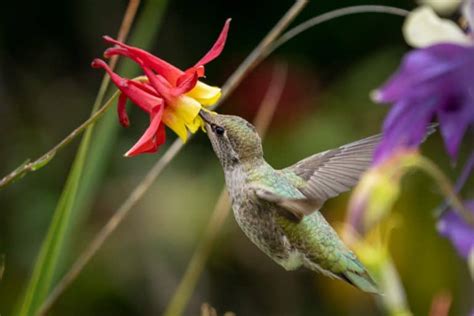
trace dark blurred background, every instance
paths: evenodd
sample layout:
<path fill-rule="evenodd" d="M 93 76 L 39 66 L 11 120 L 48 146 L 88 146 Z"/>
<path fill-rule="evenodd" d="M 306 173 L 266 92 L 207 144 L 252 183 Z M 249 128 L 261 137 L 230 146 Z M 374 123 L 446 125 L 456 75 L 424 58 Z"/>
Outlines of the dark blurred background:
<path fill-rule="evenodd" d="M 219 111 L 238 115 L 251 120 L 268 86 L 275 63 L 288 63 L 288 82 L 264 145 L 267 160 L 276 167 L 284 167 L 310 154 L 337 146 L 379 132 L 387 107 L 373 104 L 368 95 L 395 70 L 403 53 L 408 50 L 401 33 L 402 18 L 383 14 L 360 14 L 333 20 L 304 33 L 277 50 L 246 79 Z M 88 117 L 103 73 L 90 67 L 91 59 L 101 56 L 106 46 L 100 37 L 105 34 L 116 36 L 127 1 L 100 0 L 52 1 L 7 1 L 0 13 L 0 175 L 4 175 L 29 157 L 33 159 L 49 149 Z M 162 312 L 171 297 L 202 234 L 223 183 L 223 175 L 206 137 L 200 132 L 171 164 L 54 309 L 55 315 L 150 315 Z M 185 315 L 197 315 L 201 302 L 209 302 L 221 312 L 229 310 L 241 315 L 381 315 L 372 298 L 345 284 L 305 270 L 286 272 L 269 259 L 247 240 L 230 216 L 224 226 Z M 165 5 L 160 26 L 141 36 L 152 36 L 151 52 L 182 68 L 192 65 L 209 49 L 227 17 L 233 18 L 226 48 L 222 55 L 208 66 L 206 83 L 221 85 L 245 57 L 291 5 L 293 1 L 194 1 L 174 0 Z M 415 315 L 426 315 L 434 295 L 442 290 L 452 293 L 454 300 L 451 315 L 462 315 L 473 299 L 467 268 L 448 242 L 436 233 L 432 211 L 442 200 L 435 185 L 426 176 L 415 174 L 405 179 L 402 195 L 393 211 L 403 219 L 401 226 L 393 232 L 390 248 L 405 287 L 409 304 Z M 78 145 L 77 140 L 45 167 L 0 192 L 0 254 L 6 254 L 6 271 L 0 286 L 0 314 L 12 314 L 24 290 Z M 112 135 L 100 144 L 99 151 L 106 161 L 90 169 L 95 177 L 81 197 L 76 226 L 63 260 L 66 268 L 85 246 L 164 151 L 127 159 L 122 156 L 135 142 L 146 127 L 148 118 L 139 111 L 131 111 L 131 129 L 119 128 L 111 109 Z M 362 3 L 356 0 L 311 1 L 295 23 L 329 10 Z M 443 167 L 453 179 L 460 166 L 452 172 L 438 135 L 433 135 L 423 147 L 425 153 Z M 326 204 L 324 215 L 336 226 L 343 221 L 348 198 L 346 194 Z M 367 1 L 363 3 L 391 5 L 411 10 L 417 5 L 411 1 Z M 167 141 L 168 146 L 176 136 L 170 132 Z M 466 191 L 472 193 L 472 178 Z M 140 15 L 147 0 L 143 0 Z"/>

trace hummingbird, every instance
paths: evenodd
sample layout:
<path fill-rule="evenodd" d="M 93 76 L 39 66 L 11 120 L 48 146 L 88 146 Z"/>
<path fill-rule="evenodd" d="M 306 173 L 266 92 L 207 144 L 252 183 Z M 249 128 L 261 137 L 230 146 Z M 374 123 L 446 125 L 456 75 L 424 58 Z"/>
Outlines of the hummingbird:
<path fill-rule="evenodd" d="M 248 238 L 262 251 L 286 270 L 294 270 L 302 266 L 330 277 L 343 280 L 368 293 L 379 293 L 376 283 L 356 256 L 343 242 L 321 214 L 320 210 L 325 201 L 351 189 L 358 182 L 359 176 L 371 165 L 373 150 L 382 137 L 378 134 L 340 147 L 315 154 L 281 170 L 277 170 L 264 160 L 261 140 L 254 126 L 239 116 L 225 115 L 202 111 L 200 115 L 204 122 L 208 137 L 224 171 L 226 185 L 232 201 L 232 207 L 235 219 Z"/>

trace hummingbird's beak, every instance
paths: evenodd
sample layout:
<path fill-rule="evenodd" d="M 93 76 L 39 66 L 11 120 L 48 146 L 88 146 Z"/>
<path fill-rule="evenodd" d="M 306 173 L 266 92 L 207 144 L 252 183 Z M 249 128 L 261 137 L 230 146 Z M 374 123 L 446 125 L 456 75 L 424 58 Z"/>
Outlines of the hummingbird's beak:
<path fill-rule="evenodd" d="M 199 116 L 202 118 L 205 123 L 209 125 L 213 124 L 212 119 L 212 114 L 209 113 L 205 111 L 201 110 L 200 109 Z"/>

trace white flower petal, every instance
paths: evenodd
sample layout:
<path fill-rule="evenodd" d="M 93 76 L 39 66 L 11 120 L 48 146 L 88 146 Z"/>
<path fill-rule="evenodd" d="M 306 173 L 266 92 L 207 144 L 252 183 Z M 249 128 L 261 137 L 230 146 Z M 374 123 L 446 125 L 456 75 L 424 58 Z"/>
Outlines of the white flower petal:
<path fill-rule="evenodd" d="M 421 0 L 418 2 L 422 5 L 426 5 L 429 6 L 435 10 L 438 14 L 445 15 L 451 14 L 461 5 L 462 1 L 463 0 Z"/>
<path fill-rule="evenodd" d="M 470 40 L 455 23 L 449 20 L 439 18 L 430 6 L 422 6 L 412 11 L 407 17 L 403 26 L 403 32 L 406 42 L 413 47 L 424 47 L 440 43 L 473 44 Z"/>
<path fill-rule="evenodd" d="M 462 11 L 463 15 L 466 19 L 472 31 L 474 27 L 474 0 L 467 0 L 464 4 L 462 8 Z"/>

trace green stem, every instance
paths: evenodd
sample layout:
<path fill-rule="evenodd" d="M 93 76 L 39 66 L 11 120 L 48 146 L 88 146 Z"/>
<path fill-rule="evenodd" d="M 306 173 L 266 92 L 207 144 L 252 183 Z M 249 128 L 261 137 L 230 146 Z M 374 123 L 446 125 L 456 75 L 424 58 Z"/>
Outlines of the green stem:
<path fill-rule="evenodd" d="M 425 172 L 429 175 L 436 181 L 447 200 L 452 206 L 452 210 L 465 220 L 468 224 L 474 227 L 474 214 L 467 209 L 461 199 L 456 192 L 453 186 L 447 176 L 441 171 L 437 165 L 427 158 L 417 154 L 417 158 L 408 164 L 414 163 L 412 164 Z"/>
<path fill-rule="evenodd" d="M 29 164 L 25 165 L 26 169 L 18 169 L 20 173 L 26 174 L 26 172 L 36 170 L 44 165 L 53 158 L 57 151 L 64 147 L 83 131 L 87 130 L 83 136 L 60 197 L 55 209 L 45 238 L 42 243 L 40 250 L 19 311 L 19 315 L 24 316 L 35 315 L 44 300 L 47 296 L 60 267 L 60 261 L 64 257 L 69 233 L 74 221 L 74 207 L 81 182 L 83 178 L 83 172 L 91 142 L 94 124 L 107 110 L 113 103 L 119 94 L 118 90 L 102 108 L 98 109 L 105 95 L 109 81 L 105 75 L 92 109 L 91 117 L 51 150 L 37 161 L 32 163 L 31 170 L 27 168 Z M 119 32 L 120 40 L 124 40 L 128 34 L 138 8 L 139 0 L 130 0 L 127 7 Z M 117 59 L 110 60 L 111 69 L 116 65 Z M 10 182 L 17 177 L 11 177 Z"/>
<path fill-rule="evenodd" d="M 93 124 L 113 105 L 115 100 L 119 94 L 118 90 L 100 109 L 96 111 L 84 122 L 61 141 L 47 152 L 37 159 L 31 162 L 24 163 L 5 177 L 0 180 L 0 189 L 6 186 L 15 180 L 30 172 L 38 170 L 49 162 L 56 154 L 59 151 L 66 146 L 86 129 Z M 103 79 L 99 92 L 93 107 L 95 110 L 103 99 L 103 96 L 107 87 L 107 78 Z"/>
<path fill-rule="evenodd" d="M 103 102 L 110 80 L 109 75 L 104 75 L 98 92 L 91 111 L 91 117 L 50 150 L 34 161 L 30 163 L 29 160 L 21 165 L 9 174 L 0 180 L 0 189 L 6 186 L 30 172 L 35 171 L 46 165 L 52 159 L 53 159 L 56 153 L 68 144 L 83 131 L 101 117 L 111 104 L 107 103 L 101 110 L 98 111 L 99 107 Z M 130 29 L 138 8 L 140 0 L 130 0 L 123 18 L 118 34 L 117 39 L 124 42 L 130 30 Z M 118 56 L 113 56 L 110 61 L 109 66 L 113 71 L 118 60 Z M 115 93 L 113 97 L 118 96 L 118 92 Z M 87 132 L 92 134 L 92 128 Z"/>
<path fill-rule="evenodd" d="M 304 8 L 308 2 L 308 0 L 296 0 L 292 6 L 255 48 L 252 51 L 236 70 L 228 79 L 222 87 L 222 95 L 218 103 L 210 108 L 213 110 L 218 107 L 229 97 L 245 76 L 259 64 L 264 58 L 268 56 L 268 52 L 271 48 L 272 43 L 276 41 L 282 33 Z"/>
<path fill-rule="evenodd" d="M 405 292 L 397 270 L 390 255 L 388 254 L 381 264 L 379 273 L 380 287 L 383 295 L 380 297 L 381 303 L 389 316 L 410 316 L 412 314 L 407 304 Z"/>
<path fill-rule="evenodd" d="M 342 8 L 327 12 L 309 19 L 301 23 L 287 31 L 274 42 L 272 44 L 266 52 L 262 59 L 273 52 L 288 41 L 313 27 L 340 17 L 356 14 L 367 13 L 381 13 L 404 17 L 408 15 L 409 11 L 400 8 L 381 5 L 356 5 Z"/>
<path fill-rule="evenodd" d="M 202 238 L 200 238 L 199 243 L 195 250 L 177 289 L 175 291 L 163 315 L 166 316 L 173 316 L 182 315 L 184 309 L 192 294 L 201 274 L 204 269 L 205 263 L 211 252 L 213 245 L 218 233 L 229 213 L 231 205 L 227 190 L 223 188 L 213 211 L 205 232 Z"/>

